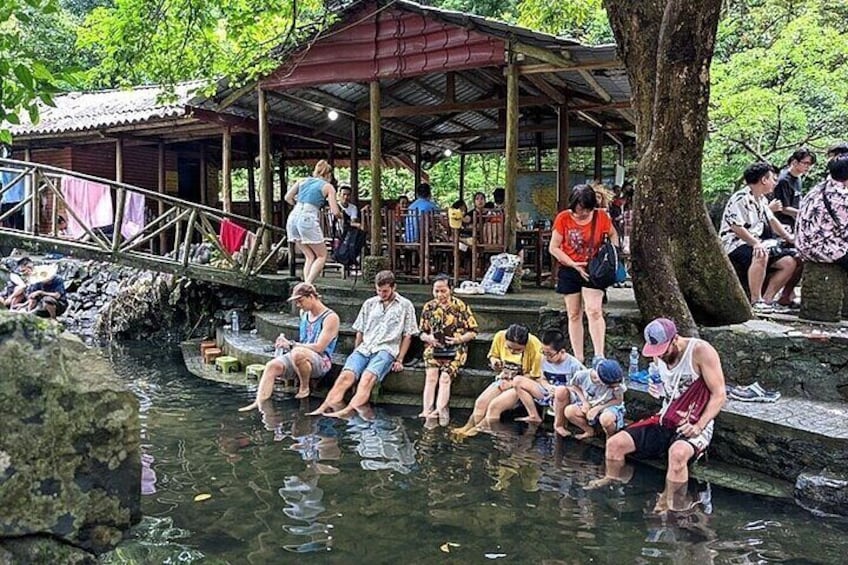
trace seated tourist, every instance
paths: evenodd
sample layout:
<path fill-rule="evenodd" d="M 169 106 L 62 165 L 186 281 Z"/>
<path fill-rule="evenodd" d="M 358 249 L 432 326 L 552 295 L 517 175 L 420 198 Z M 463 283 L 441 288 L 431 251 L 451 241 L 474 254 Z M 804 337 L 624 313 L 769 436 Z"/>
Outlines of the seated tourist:
<path fill-rule="evenodd" d="M 419 333 L 414 307 L 410 301 L 397 293 L 394 272 L 386 270 L 376 274 L 375 281 L 377 296 L 370 298 L 364 302 L 353 325 L 356 335 L 356 348 L 348 357 L 340 374 L 322 404 L 308 415 L 323 415 L 331 408 L 336 411 L 326 415 L 337 417 L 345 417 L 368 403 L 374 385 L 382 381 L 390 371 L 399 372 L 403 370 L 403 360 L 407 352 L 413 336 Z M 345 393 L 358 381 L 356 392 L 346 407 L 342 409 Z"/>
<path fill-rule="evenodd" d="M 38 316 L 53 319 L 63 314 L 67 309 L 68 305 L 63 278 L 56 274 L 57 269 L 56 265 L 43 265 L 33 270 L 27 280 L 29 284 L 26 289 L 26 310 Z"/>
<path fill-rule="evenodd" d="M 658 509 L 668 508 L 673 510 L 681 508 L 681 493 L 685 494 L 689 477 L 688 464 L 706 451 L 713 436 L 714 420 L 726 402 L 725 380 L 719 356 L 715 349 L 704 340 L 679 336 L 673 321 L 660 317 L 649 323 L 644 332 L 646 343 L 642 351 L 643 355 L 654 360 L 659 370 L 662 383 L 649 385 L 648 392 L 656 398 L 662 398 L 662 407 L 658 414 L 636 422 L 609 438 L 606 443 L 606 473 L 604 478 L 592 482 L 586 487 L 595 488 L 614 482 L 625 480 L 625 457 L 630 454 L 644 458 L 668 457 L 666 488 L 661 495 Z"/>
<path fill-rule="evenodd" d="M 476 338 L 478 324 L 470 308 L 461 300 L 452 295 L 449 276 L 439 274 L 433 281 L 433 299 L 424 305 L 421 317 L 421 332 L 419 336 L 425 347 L 423 356 L 426 369 L 426 377 L 422 400 L 422 411 L 418 416 L 427 418 L 445 414 L 450 399 L 451 383 L 456 378 L 459 368 L 465 365 L 467 357 L 467 344 Z M 435 396 L 438 385 L 438 397 Z"/>
<path fill-rule="evenodd" d="M 455 433 L 468 436 L 476 434 L 480 425 L 486 422 L 499 420 L 503 412 L 515 408 L 522 402 L 529 412 L 536 410 L 530 395 L 519 396 L 514 386 L 514 379 L 523 375 L 537 381 L 541 376 L 542 345 L 540 341 L 530 333 L 528 327 L 518 324 L 513 324 L 495 334 L 488 356 L 491 368 L 496 374 L 494 382 L 481 393 L 475 401 L 473 412 L 465 426 L 455 429 Z"/>
<path fill-rule="evenodd" d="M 10 259 L 14 266 L 13 270 L 0 298 L 4 307 L 11 309 L 16 309 L 22 307 L 25 302 L 27 284 L 26 280 L 33 272 L 34 264 L 29 257 L 24 257 L 17 260 Z"/>
<path fill-rule="evenodd" d="M 577 372 L 568 386 L 557 388 L 556 410 L 562 410 L 565 418 L 583 431 L 574 438 L 584 439 L 595 436 L 595 427 L 599 425 L 604 431 L 608 438 L 623 428 L 625 415 L 624 398 L 626 387 L 623 383 L 623 371 L 617 360 L 605 359 L 598 364 L 596 368 Z M 566 437 L 571 434 L 563 425 L 554 430 L 561 436 Z"/>
<path fill-rule="evenodd" d="M 278 380 L 288 380 L 297 377 L 299 382 L 299 389 L 294 398 L 307 398 L 310 393 L 310 380 L 323 377 L 332 366 L 332 355 L 336 348 L 340 322 L 339 317 L 333 310 L 324 305 L 315 287 L 308 283 L 299 283 L 294 287 L 289 301 L 301 310 L 298 341 L 288 340 L 284 335 L 280 335 L 275 342 L 275 348 L 283 354 L 267 363 L 259 382 L 255 402 L 238 410 L 247 411 L 256 408 L 273 393 L 274 383 Z"/>
<path fill-rule="evenodd" d="M 802 200 L 797 218 L 796 244 L 802 257 L 812 262 L 833 263 L 848 271 L 848 153 L 833 157 L 827 164 L 829 177 L 814 187 Z"/>
<path fill-rule="evenodd" d="M 800 278 L 801 262 L 796 257 L 793 237 L 775 217 L 764 196 L 772 192 L 776 184 L 775 168 L 771 164 L 759 162 L 749 166 L 744 173 L 746 187 L 731 195 L 723 213 L 719 233 L 723 246 L 743 285 L 747 284 L 754 313 L 766 313 L 775 310 L 774 299 L 777 293 L 783 289 L 778 303 L 782 308 L 790 305 L 794 285 Z M 772 238 L 771 233 L 778 235 L 784 242 Z"/>
<path fill-rule="evenodd" d="M 519 397 L 525 407 L 533 404 L 527 401 L 526 395 L 530 396 L 540 406 L 547 407 L 552 405 L 556 388 L 569 384 L 575 372 L 586 369 L 581 363 L 566 351 L 566 339 L 560 330 L 548 330 L 543 334 L 542 343 L 542 376 L 538 379 L 521 376 L 515 378 L 514 386 Z M 530 422 L 539 422 L 543 421 L 536 410 L 528 411 L 528 417 L 516 419 Z"/>
<path fill-rule="evenodd" d="M 423 182 L 416 190 L 417 197 L 407 208 L 409 214 L 405 220 L 404 242 L 409 243 L 416 243 L 420 241 L 419 226 L 419 220 L 418 216 L 434 213 L 440 211 L 439 205 L 432 201 L 432 190 L 429 184 Z"/>

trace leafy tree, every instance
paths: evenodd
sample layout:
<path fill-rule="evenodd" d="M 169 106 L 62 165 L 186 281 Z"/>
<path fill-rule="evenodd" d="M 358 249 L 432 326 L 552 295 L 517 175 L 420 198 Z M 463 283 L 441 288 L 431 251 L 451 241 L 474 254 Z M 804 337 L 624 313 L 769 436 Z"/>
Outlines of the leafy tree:
<path fill-rule="evenodd" d="M 532 29 L 536 29 L 556 35 L 574 38 L 588 44 L 609 43 L 613 41 L 612 32 L 601 0 L 577 0 L 569 2 L 553 2 L 549 0 L 522 0 L 517 7 L 518 14 L 517 23 Z"/>

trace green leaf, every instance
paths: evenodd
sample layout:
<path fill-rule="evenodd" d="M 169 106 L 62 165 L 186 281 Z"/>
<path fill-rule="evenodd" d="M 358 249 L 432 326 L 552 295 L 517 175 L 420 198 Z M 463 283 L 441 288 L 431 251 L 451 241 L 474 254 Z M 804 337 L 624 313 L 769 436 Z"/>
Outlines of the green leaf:
<path fill-rule="evenodd" d="M 7 145 L 11 145 L 13 140 L 12 135 L 10 131 L 6 129 L 0 129 L 0 142 Z"/>
<path fill-rule="evenodd" d="M 30 90 L 34 90 L 34 82 L 33 77 L 30 71 L 26 66 L 22 64 L 17 64 L 14 69 L 14 74 L 24 87 Z"/>
<path fill-rule="evenodd" d="M 20 121 L 19 117 L 17 113 L 11 112 L 6 115 L 5 118 L 6 121 L 14 125 L 20 125 Z"/>
<path fill-rule="evenodd" d="M 40 114 L 38 106 L 35 103 L 28 108 L 28 112 L 31 124 L 37 124 L 40 119 Z"/>
<path fill-rule="evenodd" d="M 52 74 L 44 64 L 38 61 L 34 61 L 32 67 L 32 73 L 33 77 L 39 80 L 52 82 L 54 78 Z"/>

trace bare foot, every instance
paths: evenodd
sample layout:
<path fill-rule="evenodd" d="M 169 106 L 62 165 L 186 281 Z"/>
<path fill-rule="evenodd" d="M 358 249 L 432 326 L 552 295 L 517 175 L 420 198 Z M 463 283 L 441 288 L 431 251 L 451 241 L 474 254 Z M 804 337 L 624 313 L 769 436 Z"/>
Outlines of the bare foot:
<path fill-rule="evenodd" d="M 295 393 L 294 398 L 299 399 L 305 398 L 309 397 L 310 393 L 310 389 L 305 389 L 307 390 L 299 391 L 296 395 Z"/>
<path fill-rule="evenodd" d="M 573 434 L 569 431 L 563 426 L 556 426 L 555 429 L 556 434 L 564 438 L 569 437 Z"/>
<path fill-rule="evenodd" d="M 324 414 L 329 417 L 338 418 L 342 419 L 347 418 L 350 414 L 354 412 L 354 409 L 350 408 L 346 408 L 333 412 Z"/>
<path fill-rule="evenodd" d="M 421 418 L 428 418 L 432 416 L 433 414 L 433 410 L 423 410 L 419 413 L 418 417 Z"/>
<path fill-rule="evenodd" d="M 527 417 L 523 417 L 515 418 L 515 421 L 519 422 L 536 423 L 541 423 L 542 419 L 537 416 L 525 416 Z"/>
<path fill-rule="evenodd" d="M 315 410 L 310 412 L 305 413 L 308 416 L 319 416 L 324 415 L 327 408 L 326 406 L 322 405 L 321 406 Z"/>
<path fill-rule="evenodd" d="M 578 440 L 582 440 L 591 438 L 595 436 L 595 432 L 593 431 L 588 431 L 580 434 L 575 435 L 574 437 Z"/>
<path fill-rule="evenodd" d="M 611 477 L 605 477 L 593 480 L 588 483 L 584 486 L 584 490 L 594 490 L 602 488 L 618 483 L 619 481 Z"/>
<path fill-rule="evenodd" d="M 242 407 L 237 410 L 240 412 L 245 412 L 250 411 L 257 408 L 259 403 L 255 401 L 249 405 Z"/>

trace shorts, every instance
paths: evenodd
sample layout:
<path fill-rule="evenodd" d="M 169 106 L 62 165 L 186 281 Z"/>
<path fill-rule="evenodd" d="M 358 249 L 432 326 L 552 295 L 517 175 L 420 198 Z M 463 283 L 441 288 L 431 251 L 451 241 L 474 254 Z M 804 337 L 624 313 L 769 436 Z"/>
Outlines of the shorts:
<path fill-rule="evenodd" d="M 639 421 L 624 429 L 633 439 L 636 449 L 634 456 L 656 459 L 666 457 L 668 450 L 675 441 L 680 440 L 685 441 L 694 447 L 694 454 L 692 460 L 696 459 L 705 452 L 712 438 L 714 423 L 712 422 L 706 426 L 701 434 L 692 438 L 686 438 L 678 434 L 676 430 L 662 426 L 656 421 L 657 416 Z"/>
<path fill-rule="evenodd" d="M 375 375 L 378 382 L 382 382 L 388 374 L 395 359 L 394 355 L 386 351 L 379 351 L 367 356 L 357 351 L 355 351 L 348 356 L 342 371 L 349 371 L 353 373 L 356 381 L 359 380 L 364 372 L 369 372 Z"/>
<path fill-rule="evenodd" d="M 747 274 L 753 260 L 753 247 L 748 244 L 742 244 L 727 255 L 741 280 L 747 282 Z M 794 248 L 777 245 L 768 248 L 768 255 L 767 264 L 769 268 L 777 261 L 786 256 L 794 257 L 798 252 Z"/>
<path fill-rule="evenodd" d="M 542 398 L 538 398 L 534 397 L 534 401 L 540 406 L 544 407 L 553 406 L 554 402 L 554 395 L 555 387 L 554 385 L 547 387 L 541 384 L 537 384 L 538 388 L 541 394 L 542 394 Z"/>
<path fill-rule="evenodd" d="M 601 416 L 605 413 L 611 413 L 615 419 L 615 431 L 618 431 L 624 428 L 624 419 L 626 411 L 623 403 L 618 405 L 610 406 L 601 411 L 595 418 L 588 422 L 590 425 L 594 426 L 599 425 Z"/>
<path fill-rule="evenodd" d="M 321 211 L 314 206 L 305 204 L 297 204 L 289 215 L 286 225 L 287 235 L 290 241 L 298 242 L 304 244 L 320 244 L 324 243 L 324 236 L 321 227 L 319 216 Z"/>
<path fill-rule="evenodd" d="M 452 381 L 455 379 L 460 368 L 465 365 L 467 358 L 467 349 L 464 347 L 457 347 L 455 356 L 451 359 L 436 359 L 433 355 L 433 347 L 429 345 L 425 347 L 423 354 L 423 360 L 427 369 L 434 368 L 438 369 L 440 375 L 443 373 L 447 373 Z"/>
<path fill-rule="evenodd" d="M 48 296 L 47 296 L 40 299 L 37 304 L 35 310 L 35 314 L 40 317 L 48 317 L 49 315 L 45 306 L 50 305 L 55 307 L 55 313 L 56 317 L 60 316 L 67 310 L 68 304 L 67 300 L 63 299 L 58 299 Z"/>
<path fill-rule="evenodd" d="M 576 269 L 560 265 L 558 272 L 558 278 L 556 288 L 556 293 L 566 295 L 575 294 L 580 293 L 583 288 L 588 288 L 602 291 L 606 289 L 594 286 L 583 278 Z"/>
<path fill-rule="evenodd" d="M 311 367 L 310 380 L 320 378 L 328 372 L 332 364 L 329 356 L 310 350 L 307 358 Z M 277 363 L 282 365 L 283 372 L 276 378 L 279 380 L 288 380 L 298 377 L 291 357 L 291 353 L 289 352 L 268 362 L 271 363 Z"/>

